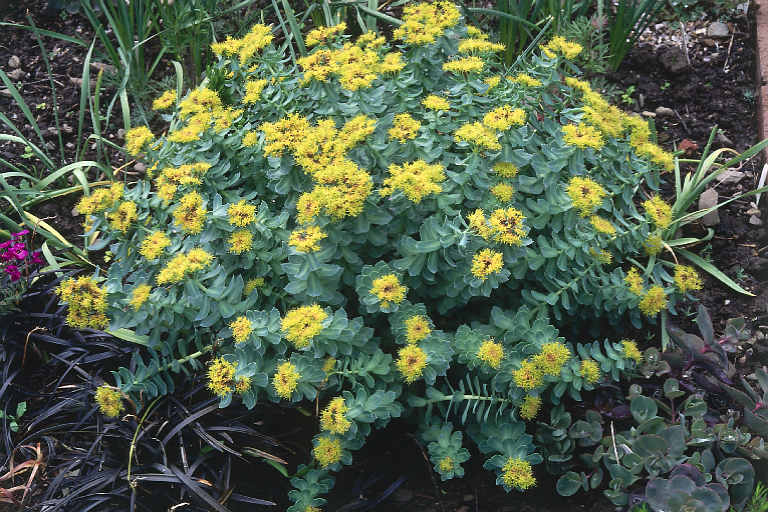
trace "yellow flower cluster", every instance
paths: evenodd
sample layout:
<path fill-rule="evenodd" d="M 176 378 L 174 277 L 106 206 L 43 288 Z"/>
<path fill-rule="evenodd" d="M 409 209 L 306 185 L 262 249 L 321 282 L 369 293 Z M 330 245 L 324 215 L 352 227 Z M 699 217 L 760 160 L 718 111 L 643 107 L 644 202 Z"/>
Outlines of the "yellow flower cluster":
<path fill-rule="evenodd" d="M 397 368 L 403 377 L 406 383 L 411 383 L 419 379 L 422 375 L 427 363 L 427 356 L 423 349 L 414 344 L 410 344 L 400 349 L 398 353 L 398 357 L 395 363 Z"/>
<path fill-rule="evenodd" d="M 288 243 L 296 249 L 296 251 L 304 253 L 314 252 L 320 250 L 319 242 L 327 237 L 327 234 L 320 228 L 316 226 L 307 226 L 307 227 L 294 230 L 291 234 Z"/>
<path fill-rule="evenodd" d="M 202 196 L 194 190 L 181 197 L 180 201 L 173 213 L 175 224 L 179 226 L 183 231 L 192 234 L 196 234 L 201 232 L 205 221 L 206 211 L 202 206 L 203 202 Z"/>
<path fill-rule="evenodd" d="M 458 47 L 459 53 L 469 54 L 478 53 L 488 53 L 501 52 L 505 50 L 505 44 L 493 43 L 484 38 L 470 38 L 460 40 Z"/>
<path fill-rule="evenodd" d="M 273 39 L 271 31 L 271 27 L 260 24 L 256 24 L 251 29 L 242 39 L 235 39 L 228 36 L 225 41 L 211 44 L 211 49 L 216 55 L 223 56 L 238 56 L 241 65 L 245 65 L 256 53 L 270 44 Z"/>
<path fill-rule="evenodd" d="M 522 490 L 528 489 L 536 484 L 536 480 L 533 475 L 532 468 L 530 463 L 520 458 L 509 457 L 502 468 L 502 479 L 505 484 L 510 487 L 516 487 Z"/>
<path fill-rule="evenodd" d="M 246 296 L 252 292 L 257 288 L 262 287 L 265 283 L 264 278 L 259 277 L 257 278 L 253 278 L 248 280 L 245 285 L 244 292 Z"/>
<path fill-rule="evenodd" d="M 658 254 L 663 249 L 664 243 L 660 235 L 658 234 L 652 234 L 647 237 L 644 243 L 644 248 L 647 254 L 651 256 Z"/>
<path fill-rule="evenodd" d="M 504 209 L 497 209 L 492 212 L 488 220 L 490 227 L 490 233 L 494 240 L 507 245 L 516 246 L 520 246 L 526 233 L 523 227 L 523 222 L 525 218 L 521 211 L 512 207 Z"/>
<path fill-rule="evenodd" d="M 318 440 L 313 450 L 313 454 L 321 468 L 325 468 L 329 466 L 337 463 L 341 460 L 342 452 L 342 448 L 340 440 L 326 436 L 322 436 Z"/>
<path fill-rule="evenodd" d="M 612 236 L 616 234 L 616 230 L 611 222 L 604 218 L 593 214 L 590 218 L 590 222 L 597 232 Z"/>
<path fill-rule="evenodd" d="M 501 76 L 498 75 L 494 76 L 488 77 L 482 80 L 487 86 L 488 84 L 488 90 L 490 90 L 498 86 L 501 80 Z"/>
<path fill-rule="evenodd" d="M 594 126 L 607 136 L 617 138 L 622 136 L 625 130 L 625 126 L 624 119 L 625 115 L 622 111 L 605 100 L 596 92 L 591 91 L 584 94 L 584 99 L 586 104 L 582 109 L 585 121 Z"/>
<path fill-rule="evenodd" d="M 521 367 L 513 372 L 513 378 L 517 386 L 527 391 L 535 388 L 541 385 L 545 376 L 559 376 L 563 367 L 571 357 L 571 352 L 565 345 L 559 342 L 550 342 L 544 344 L 540 353 L 521 362 Z"/>
<path fill-rule="evenodd" d="M 277 366 L 277 370 L 273 378 L 273 385 L 279 397 L 290 399 L 291 395 L 296 389 L 301 376 L 294 365 L 287 361 L 285 361 Z"/>
<path fill-rule="evenodd" d="M 170 89 L 172 90 L 167 90 L 160 96 L 153 101 L 152 108 L 154 110 L 164 110 L 172 107 L 175 105 L 177 98 L 177 93 L 175 89 Z"/>
<path fill-rule="evenodd" d="M 151 291 L 151 286 L 146 284 L 141 284 L 134 289 L 131 296 L 130 303 L 136 312 L 138 311 L 148 298 Z"/>
<path fill-rule="evenodd" d="M 539 80 L 530 76 L 530 75 L 524 73 L 520 73 L 512 77 L 508 77 L 508 81 L 529 87 L 538 87 L 542 85 L 542 82 Z"/>
<path fill-rule="evenodd" d="M 446 29 L 452 27 L 458 23 L 460 14 L 455 4 L 446 0 L 442 0 L 431 4 L 427 3 L 407 4 L 403 10 L 402 25 L 393 32 L 393 37 L 414 45 L 423 45 L 435 42 L 438 37 L 442 36 Z"/>
<path fill-rule="evenodd" d="M 109 213 L 108 217 L 110 221 L 110 226 L 114 229 L 123 233 L 127 232 L 129 227 L 137 218 L 137 205 L 131 201 L 125 201 L 120 203 L 116 211 Z"/>
<path fill-rule="evenodd" d="M 527 391 L 535 388 L 539 386 L 543 383 L 543 377 L 541 371 L 533 361 L 529 360 L 525 360 L 521 362 L 521 367 L 513 372 L 513 378 L 517 386 Z"/>
<path fill-rule="evenodd" d="M 603 187 L 589 177 L 574 176 L 570 181 L 566 190 L 575 208 L 579 210 L 580 216 L 585 217 L 590 216 L 602 203 L 607 193 Z"/>
<path fill-rule="evenodd" d="M 637 307 L 645 314 L 652 317 L 667 307 L 667 298 L 663 287 L 656 285 L 652 285 L 642 298 Z"/>
<path fill-rule="evenodd" d="M 155 184 L 157 188 L 159 196 L 167 203 L 171 201 L 180 185 L 189 186 L 196 186 L 202 183 L 201 177 L 210 169 L 211 165 L 204 162 L 200 162 L 192 164 L 185 164 L 178 167 L 172 167 L 164 168 L 161 173 L 155 180 Z"/>
<path fill-rule="evenodd" d="M 444 472 L 448 472 L 453 470 L 455 466 L 453 459 L 449 456 L 444 456 L 438 463 L 438 467 L 439 471 Z"/>
<path fill-rule="evenodd" d="M 92 215 L 106 210 L 112 207 L 118 201 L 122 198 L 124 191 L 124 183 L 114 183 L 108 188 L 100 188 L 94 191 L 88 196 L 83 196 L 75 207 L 78 213 L 85 215 Z"/>
<path fill-rule="evenodd" d="M 498 134 L 491 128 L 480 122 L 467 123 L 460 127 L 454 134 L 454 140 L 457 142 L 466 142 L 474 145 L 475 149 L 485 149 L 497 151 L 501 149 L 501 145 L 498 141 Z"/>
<path fill-rule="evenodd" d="M 497 130 L 504 131 L 514 126 L 520 126 L 524 124 L 526 118 L 525 111 L 521 109 L 514 109 L 509 105 L 504 105 L 488 112 L 483 118 L 483 124 L 488 127 Z"/>
<path fill-rule="evenodd" d="M 213 259 L 213 256 L 204 250 L 199 248 L 195 248 L 184 254 L 176 254 L 156 276 L 156 281 L 159 285 L 179 283 L 188 273 L 195 272 L 208 266 Z"/>
<path fill-rule="evenodd" d="M 323 327 L 323 323 L 328 317 L 327 313 L 317 304 L 306 306 L 302 306 L 288 311 L 282 321 L 281 325 L 285 338 L 292 343 L 297 348 L 301 349 L 309 346 L 311 339 L 322 331 Z"/>
<path fill-rule="evenodd" d="M 414 344 L 426 338 L 432 331 L 428 319 L 421 315 L 415 315 L 405 320 L 406 336 L 406 340 L 408 344 Z"/>
<path fill-rule="evenodd" d="M 339 34 L 341 34 L 346 30 L 347 26 L 345 22 L 342 22 L 334 26 L 324 27 L 323 26 L 315 28 L 308 33 L 305 38 L 305 43 L 308 48 L 319 45 L 326 45 L 329 39 Z"/>
<path fill-rule="evenodd" d="M 686 293 L 690 291 L 697 291 L 702 289 L 702 282 L 700 277 L 696 270 L 693 267 L 684 265 L 675 265 L 674 282 L 681 293 Z"/>
<path fill-rule="evenodd" d="M 393 125 L 388 132 L 389 138 L 393 140 L 399 140 L 401 144 L 416 137 L 421 126 L 421 123 L 406 113 L 402 113 L 394 116 Z"/>
<path fill-rule="evenodd" d="M 658 195 L 654 195 L 643 203 L 646 214 L 650 218 L 654 225 L 659 228 L 664 229 L 668 227 L 672 221 L 672 211 L 671 206 L 662 199 Z"/>
<path fill-rule="evenodd" d="M 555 58 L 559 54 L 565 58 L 570 60 L 575 58 L 581 53 L 583 49 L 581 45 L 577 43 L 568 41 L 561 36 L 555 36 L 545 45 L 540 46 L 543 52 L 548 58 Z"/>
<path fill-rule="evenodd" d="M 390 176 L 384 180 L 380 192 L 382 196 L 391 195 L 396 190 L 401 190 L 409 200 L 415 203 L 420 203 L 423 198 L 431 194 L 439 194 L 442 190 L 440 183 L 446 179 L 443 166 L 439 164 L 427 164 L 423 159 L 401 165 L 391 164 L 388 169 Z"/>
<path fill-rule="evenodd" d="M 433 94 L 429 94 L 422 102 L 422 104 L 426 109 L 438 111 L 446 111 L 450 109 L 450 103 L 445 99 Z"/>
<path fill-rule="evenodd" d="M 563 139 L 565 144 L 578 147 L 583 149 L 590 147 L 598 150 L 602 148 L 605 142 L 600 131 L 594 127 L 585 123 L 580 123 L 576 124 L 570 124 L 563 126 Z"/>
<path fill-rule="evenodd" d="M 502 345 L 496 342 L 491 338 L 482 342 L 477 351 L 476 356 L 478 359 L 484 362 L 494 369 L 498 369 L 504 356 L 504 350 Z"/>
<path fill-rule="evenodd" d="M 529 421 L 535 418 L 541 406 L 542 402 L 540 396 L 527 395 L 526 396 L 519 410 L 520 417 L 524 420 Z"/>
<path fill-rule="evenodd" d="M 601 374 L 599 365 L 595 361 L 591 360 L 582 360 L 580 366 L 579 373 L 584 379 L 588 384 L 593 384 L 597 382 L 600 378 Z"/>
<path fill-rule="evenodd" d="M 97 388 L 95 394 L 95 400 L 99 407 L 101 413 L 110 418 L 117 418 L 124 409 L 124 405 L 122 401 L 122 396 L 119 390 L 113 388 L 105 384 Z"/>
<path fill-rule="evenodd" d="M 254 104 L 258 102 L 261 97 L 262 91 L 266 86 L 268 82 L 264 79 L 259 79 L 257 80 L 251 80 L 246 83 L 246 92 L 242 100 L 243 104 Z"/>
<path fill-rule="evenodd" d="M 156 260 L 170 244 L 170 240 L 164 232 L 160 231 L 154 231 L 141 242 L 139 252 L 146 260 Z"/>
<path fill-rule="evenodd" d="M 644 294 L 644 285 L 643 280 L 638 271 L 637 268 L 633 267 L 627 273 L 624 279 L 624 281 L 627 285 L 630 291 L 634 294 L 640 296 Z"/>
<path fill-rule="evenodd" d="M 247 230 L 240 230 L 233 232 L 227 241 L 229 246 L 229 252 L 233 254 L 242 254 L 248 251 L 252 248 L 253 238 L 253 234 Z"/>
<path fill-rule="evenodd" d="M 129 130 L 125 134 L 125 147 L 129 154 L 136 156 L 149 144 L 154 140 L 154 135 L 147 126 L 140 126 Z"/>
<path fill-rule="evenodd" d="M 216 131 L 222 131 L 230 127 L 232 123 L 242 114 L 243 110 L 224 106 L 217 92 L 204 87 L 200 87 L 189 93 L 187 97 L 179 103 L 179 110 L 181 118 L 186 120 L 186 125 L 170 133 L 167 139 L 171 142 L 187 143 L 199 140 L 200 134 L 209 128 L 212 122 Z"/>
<path fill-rule="evenodd" d="M 369 292 L 378 298 L 381 303 L 381 308 L 388 308 L 391 301 L 398 304 L 404 300 L 408 289 L 406 286 L 401 284 L 397 276 L 393 274 L 387 274 L 373 280 L 372 287 Z"/>
<path fill-rule="evenodd" d="M 474 254 L 473 258 L 471 270 L 472 275 L 483 281 L 485 281 L 489 275 L 496 273 L 502 270 L 504 264 L 503 253 L 486 248 Z"/>
<path fill-rule="evenodd" d="M 78 328 L 105 329 L 109 322 L 105 314 L 107 308 L 106 295 L 106 290 L 98 285 L 92 278 L 85 276 L 70 278 L 60 283 L 56 291 L 62 301 L 67 303 L 68 307 L 67 324 L 73 327 Z"/>
<path fill-rule="evenodd" d="M 346 413 L 348 409 L 345 404 L 345 399 L 341 397 L 337 397 L 332 400 L 321 413 L 320 423 L 321 429 L 334 434 L 344 434 L 349 430 L 351 423 L 346 417 Z"/>
<path fill-rule="evenodd" d="M 513 178 L 517 175 L 519 171 L 517 167 L 513 164 L 508 162 L 497 162 L 492 168 L 493 171 L 500 176 L 506 178 Z"/>
<path fill-rule="evenodd" d="M 256 221 L 255 215 L 256 213 L 256 206 L 248 204 L 243 199 L 237 203 L 230 204 L 227 210 L 229 222 L 231 225 L 239 227 L 245 227 Z"/>
<path fill-rule="evenodd" d="M 599 262 L 603 264 L 610 264 L 612 260 L 612 255 L 609 251 L 602 249 L 598 251 L 594 248 L 590 248 L 589 251 L 590 255 L 596 259 Z"/>
<path fill-rule="evenodd" d="M 444 71 L 456 74 L 480 73 L 484 68 L 485 62 L 480 57 L 474 56 L 470 56 L 456 59 L 443 63 L 442 68 Z"/>
<path fill-rule="evenodd" d="M 247 340 L 250 334 L 253 330 L 250 320 L 245 316 L 240 316 L 228 324 L 233 337 L 236 343 L 241 343 Z"/>
<path fill-rule="evenodd" d="M 625 339 L 621 341 L 624 357 L 629 359 L 633 359 L 638 364 L 643 361 L 643 356 L 639 349 L 634 341 Z"/>
<path fill-rule="evenodd" d="M 514 194 L 514 187 L 506 183 L 499 183 L 490 188 L 491 193 L 500 201 L 504 203 L 510 202 Z"/>
<path fill-rule="evenodd" d="M 207 387 L 213 393 L 218 396 L 224 396 L 231 392 L 235 384 L 234 374 L 235 374 L 237 363 L 230 362 L 221 357 L 212 360 L 208 368 L 208 382 Z"/>

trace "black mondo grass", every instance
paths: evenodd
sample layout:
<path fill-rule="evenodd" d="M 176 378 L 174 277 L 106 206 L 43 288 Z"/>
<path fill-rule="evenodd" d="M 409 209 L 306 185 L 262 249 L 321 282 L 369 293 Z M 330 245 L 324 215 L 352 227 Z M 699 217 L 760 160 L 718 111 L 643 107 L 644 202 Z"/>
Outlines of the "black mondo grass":
<path fill-rule="evenodd" d="M 181 504 L 186 511 L 231 511 L 276 507 L 275 501 L 261 497 L 270 486 L 260 472 L 273 479 L 277 472 L 262 461 L 283 466 L 286 451 L 276 439 L 257 431 L 259 411 L 242 408 L 219 409 L 198 379 L 185 379 L 176 392 L 142 405 L 138 413 L 132 401 L 118 418 L 110 419 L 100 413 L 94 399 L 94 389 L 109 378 L 109 370 L 121 364 L 130 365 L 131 347 L 102 332 L 73 330 L 65 325 L 65 314 L 53 290 L 68 273 L 40 275 L 21 300 L 19 310 L 0 318 L 0 404 L 2 433 L 0 443 L 0 509 L 55 512 L 119 510 L 140 511 L 168 510 Z M 16 418 L 17 404 L 24 403 L 27 410 Z M 278 498 L 285 488 L 266 491 Z"/>

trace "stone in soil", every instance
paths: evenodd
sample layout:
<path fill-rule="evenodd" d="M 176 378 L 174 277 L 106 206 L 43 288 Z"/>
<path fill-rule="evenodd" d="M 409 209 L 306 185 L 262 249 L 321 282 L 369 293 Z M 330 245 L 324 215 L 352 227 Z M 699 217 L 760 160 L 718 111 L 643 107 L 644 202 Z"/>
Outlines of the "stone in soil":
<path fill-rule="evenodd" d="M 727 24 L 717 21 L 710 24 L 707 28 L 706 33 L 708 37 L 717 38 L 724 38 L 730 36 L 730 30 Z"/>
<path fill-rule="evenodd" d="M 662 51 L 659 56 L 659 61 L 665 70 L 673 74 L 677 74 L 689 68 L 689 65 L 685 53 L 681 48 L 674 46 L 675 47 L 670 47 Z"/>
<path fill-rule="evenodd" d="M 699 198 L 698 206 L 699 210 L 702 210 L 714 207 L 718 203 L 719 195 L 715 189 L 711 188 L 704 191 Z M 720 223 L 719 213 L 716 209 L 706 214 L 702 219 L 702 223 L 706 226 L 714 226 Z"/>

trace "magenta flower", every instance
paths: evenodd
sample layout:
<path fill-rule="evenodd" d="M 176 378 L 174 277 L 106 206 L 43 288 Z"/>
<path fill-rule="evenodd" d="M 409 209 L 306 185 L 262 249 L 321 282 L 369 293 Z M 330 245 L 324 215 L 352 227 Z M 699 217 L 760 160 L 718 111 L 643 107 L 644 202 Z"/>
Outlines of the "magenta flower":
<path fill-rule="evenodd" d="M 21 277 L 21 274 L 18 267 L 15 265 L 7 265 L 4 270 L 9 275 L 12 282 L 18 281 Z"/>
<path fill-rule="evenodd" d="M 15 233 L 12 234 L 12 239 L 16 240 L 30 233 L 30 231 L 26 229 L 22 230 L 22 231 Z"/>
<path fill-rule="evenodd" d="M 41 252 L 39 251 L 35 251 L 32 253 L 31 262 L 34 264 L 43 264 L 43 261 L 41 257 Z"/>

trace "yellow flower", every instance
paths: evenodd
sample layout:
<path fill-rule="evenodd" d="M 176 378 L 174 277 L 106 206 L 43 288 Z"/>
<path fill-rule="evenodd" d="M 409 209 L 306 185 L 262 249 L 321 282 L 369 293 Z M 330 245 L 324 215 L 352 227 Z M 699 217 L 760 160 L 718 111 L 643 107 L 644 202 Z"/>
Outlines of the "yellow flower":
<path fill-rule="evenodd" d="M 630 291 L 634 294 L 639 296 L 644 294 L 644 289 L 643 280 L 638 271 L 637 268 L 633 267 L 627 273 L 624 279 L 625 283 L 627 284 Z"/>
<path fill-rule="evenodd" d="M 392 128 L 388 132 L 389 138 L 393 140 L 396 139 L 403 143 L 416 137 L 421 124 L 420 122 L 414 119 L 408 113 L 403 113 L 395 115 Z"/>
<path fill-rule="evenodd" d="M 623 349 L 624 357 L 628 359 L 632 359 L 638 364 L 643 361 L 643 356 L 639 349 L 634 341 L 625 339 L 621 341 Z"/>
<path fill-rule="evenodd" d="M 651 234 L 646 239 L 643 246 L 647 254 L 651 256 L 658 254 L 663 248 L 664 242 L 659 234 Z"/>
<path fill-rule="evenodd" d="M 480 280 L 485 281 L 489 275 L 499 272 L 503 269 L 503 253 L 486 248 L 482 250 L 474 255 L 471 269 L 471 273 Z"/>
<path fill-rule="evenodd" d="M 242 39 L 238 53 L 241 66 L 246 64 L 256 53 L 268 45 L 272 41 L 273 37 L 271 33 L 271 27 L 260 24 L 256 24 L 251 29 Z"/>
<path fill-rule="evenodd" d="M 563 133 L 563 139 L 565 144 L 578 147 L 583 149 L 590 147 L 598 150 L 602 148 L 605 142 L 600 131 L 590 125 L 583 123 L 577 124 L 569 124 L 562 127 Z"/>
<path fill-rule="evenodd" d="M 521 362 L 521 367 L 513 372 L 513 377 L 516 385 L 521 388 L 527 391 L 535 388 L 539 386 L 543 383 L 543 376 L 539 367 L 533 361 L 525 360 Z"/>
<path fill-rule="evenodd" d="M 524 490 L 536 485 L 536 478 L 533 476 L 531 464 L 523 459 L 510 457 L 503 466 L 502 471 L 502 481 L 509 487 L 515 487 Z"/>
<path fill-rule="evenodd" d="M 323 327 L 323 323 L 328 317 L 327 313 L 317 304 L 306 306 L 302 306 L 288 311 L 283 319 L 281 325 L 285 338 L 292 343 L 297 348 L 301 349 L 307 347 L 310 343 L 311 339 L 322 331 Z"/>
<path fill-rule="evenodd" d="M 566 190 L 573 203 L 574 207 L 578 209 L 581 216 L 586 217 L 592 214 L 602 203 L 604 198 L 607 194 L 604 188 L 599 184 L 590 178 L 577 176 L 572 178 L 568 185 Z"/>
<path fill-rule="evenodd" d="M 526 395 L 522 405 L 520 407 L 520 417 L 525 420 L 529 421 L 535 418 L 540 408 L 542 400 L 539 396 Z"/>
<path fill-rule="evenodd" d="M 175 105 L 177 97 L 177 91 L 172 89 L 166 91 L 160 96 L 153 101 L 152 108 L 154 110 L 164 110 L 170 108 Z"/>
<path fill-rule="evenodd" d="M 229 324 L 229 327 L 232 333 L 234 339 L 236 343 L 241 343 L 247 340 L 249 336 L 253 329 L 251 323 L 246 316 L 240 316 Z"/>
<path fill-rule="evenodd" d="M 187 271 L 192 272 L 204 269 L 210 264 L 213 259 L 212 255 L 206 251 L 200 248 L 193 248 L 186 254 L 187 266 Z"/>
<path fill-rule="evenodd" d="M 327 234 L 320 228 L 316 226 L 309 226 L 302 229 L 297 229 L 292 232 L 288 243 L 295 248 L 297 252 L 307 253 L 321 250 L 320 249 L 319 242 L 327 237 Z"/>
<path fill-rule="evenodd" d="M 501 145 L 498 141 L 498 134 L 492 129 L 480 122 L 466 123 L 458 129 L 454 134 L 454 140 L 457 142 L 466 142 L 474 145 L 476 149 L 501 150 Z"/>
<path fill-rule="evenodd" d="M 382 60 L 378 68 L 380 72 L 385 73 L 397 73 L 405 67 L 405 63 L 402 59 L 402 55 L 396 52 L 392 52 L 386 54 Z"/>
<path fill-rule="evenodd" d="M 179 111 L 182 118 L 186 118 L 198 114 L 209 114 L 213 111 L 221 108 L 222 104 L 221 100 L 216 91 L 203 87 L 199 87 L 188 94 L 186 98 L 179 103 Z"/>
<path fill-rule="evenodd" d="M 406 334 L 406 341 L 410 344 L 414 344 L 426 338 L 432 331 L 428 319 L 421 315 L 415 315 L 405 320 Z"/>
<path fill-rule="evenodd" d="M 348 409 L 345 404 L 345 399 L 341 397 L 337 397 L 332 400 L 321 413 L 320 424 L 322 430 L 335 434 L 344 434 L 349 430 L 351 423 L 345 416 Z"/>
<path fill-rule="evenodd" d="M 186 254 L 178 254 L 172 258 L 158 274 L 156 277 L 156 281 L 158 285 L 171 284 L 181 281 L 184 277 L 188 268 L 188 262 Z"/>
<path fill-rule="evenodd" d="M 264 278 L 259 277 L 257 278 L 253 278 L 248 280 L 245 285 L 244 291 L 246 296 L 253 292 L 257 288 L 264 286 L 265 283 Z"/>
<path fill-rule="evenodd" d="M 494 369 L 498 369 L 504 356 L 504 350 L 502 345 L 494 341 L 491 338 L 483 342 L 482 342 L 476 354 L 477 358 L 484 362 Z"/>
<path fill-rule="evenodd" d="M 122 401 L 122 396 L 119 390 L 113 388 L 105 384 L 97 388 L 95 395 L 95 400 L 99 407 L 101 413 L 110 418 L 117 418 L 124 409 L 124 405 Z"/>
<path fill-rule="evenodd" d="M 697 272 L 693 267 L 684 265 L 675 265 L 674 282 L 681 293 L 685 293 L 691 291 L 697 291 L 702 289 L 702 282 Z"/>
<path fill-rule="evenodd" d="M 90 196 L 86 196 L 82 197 L 75 207 L 78 213 L 84 215 L 92 215 L 103 211 L 113 206 L 115 202 L 122 198 L 124 186 L 123 183 L 113 183 L 110 188 L 100 188 L 92 192 Z"/>
<path fill-rule="evenodd" d="M 389 307 L 389 301 L 398 304 L 403 301 L 407 293 L 407 287 L 401 284 L 397 276 L 393 274 L 388 274 L 377 278 L 373 281 L 370 293 L 376 296 L 381 302 L 381 306 L 385 308 Z"/>
<path fill-rule="evenodd" d="M 572 88 L 582 92 L 582 93 L 586 93 L 593 92 L 589 82 L 577 79 L 573 77 L 566 77 L 565 81 L 568 86 Z"/>
<path fill-rule="evenodd" d="M 329 375 L 334 369 L 336 365 L 337 361 L 334 357 L 333 357 L 328 356 L 325 360 L 323 366 L 323 370 L 326 375 Z"/>
<path fill-rule="evenodd" d="M 240 377 L 235 383 L 234 392 L 242 395 L 250 389 L 252 383 L 250 377 Z"/>
<path fill-rule="evenodd" d="M 262 90 L 266 87 L 267 83 L 266 79 L 261 79 L 257 80 L 251 80 L 246 83 L 246 93 L 241 101 L 245 104 L 256 104 L 261 97 Z"/>
<path fill-rule="evenodd" d="M 445 99 L 440 97 L 433 94 L 429 94 L 422 102 L 423 106 L 427 109 L 431 110 L 440 111 L 446 111 L 450 109 L 450 103 Z"/>
<path fill-rule="evenodd" d="M 260 126 L 260 130 L 264 133 L 266 144 L 264 148 L 264 156 L 281 156 L 284 150 L 291 148 L 298 142 L 304 139 L 309 128 L 309 123 L 307 119 L 295 113 L 291 113 L 287 117 L 272 123 L 265 123 Z"/>
<path fill-rule="evenodd" d="M 125 147 L 129 154 L 136 156 L 140 153 L 142 149 L 154 140 L 154 136 L 148 127 L 144 126 L 140 126 L 129 130 L 125 134 Z"/>
<path fill-rule="evenodd" d="M 612 236 L 616 234 L 616 230 L 612 223 L 606 219 L 596 215 L 593 215 L 590 217 L 590 221 L 595 230 L 601 233 L 606 234 Z"/>
<path fill-rule="evenodd" d="M 296 389 L 301 376 L 294 365 L 291 363 L 286 361 L 277 366 L 277 370 L 273 378 L 273 385 L 278 395 L 283 398 L 290 399 L 291 395 Z"/>
<path fill-rule="evenodd" d="M 443 166 L 439 164 L 427 164 L 423 159 L 401 165 L 391 164 L 388 169 L 390 177 L 384 180 L 380 192 L 384 196 L 390 195 L 396 190 L 401 190 L 410 201 L 418 204 L 426 195 L 441 193 L 442 187 L 438 184 L 446 179 Z"/>
<path fill-rule="evenodd" d="M 671 206 L 657 195 L 654 195 L 643 203 L 646 214 L 656 226 L 662 229 L 667 228 L 672 221 L 672 213 Z"/>
<path fill-rule="evenodd" d="M 134 289 L 132 293 L 130 303 L 133 307 L 135 311 L 138 311 L 148 298 L 151 291 L 151 286 L 145 284 L 141 284 Z"/>
<path fill-rule="evenodd" d="M 513 178 L 517 175 L 519 170 L 514 164 L 507 162 L 497 162 L 492 168 L 495 173 L 502 177 L 507 178 Z"/>
<path fill-rule="evenodd" d="M 665 151 L 657 145 L 643 139 L 644 133 L 639 131 L 637 134 L 633 134 L 634 143 L 633 145 L 640 156 L 650 157 L 651 161 L 661 166 L 666 171 L 672 171 L 674 168 L 674 155 Z"/>
<path fill-rule="evenodd" d="M 244 199 L 238 202 L 238 203 L 229 205 L 227 210 L 230 224 L 239 227 L 245 227 L 249 224 L 255 222 L 256 206 L 247 204 Z"/>
<path fill-rule="evenodd" d="M 482 30 L 472 25 L 466 25 L 467 34 L 472 38 L 483 39 L 488 39 L 488 34 L 483 32 Z"/>
<path fill-rule="evenodd" d="M 499 183 L 490 189 L 491 193 L 501 202 L 509 202 L 512 198 L 514 194 L 514 187 L 506 183 Z"/>
<path fill-rule="evenodd" d="M 120 231 L 124 233 L 128 230 L 129 226 L 137 219 L 137 207 L 135 203 L 131 201 L 121 202 L 116 211 L 109 214 L 110 224 L 113 229 Z"/>
<path fill-rule="evenodd" d="M 327 44 L 327 41 L 334 36 L 341 34 L 346 30 L 347 26 L 345 22 L 342 22 L 334 26 L 326 27 L 322 26 L 318 27 L 310 31 L 306 36 L 305 43 L 308 48 L 322 44 Z"/>
<path fill-rule="evenodd" d="M 563 344 L 559 342 L 550 342 L 544 344 L 540 353 L 533 357 L 533 362 L 539 369 L 543 375 L 556 376 L 560 375 L 562 368 L 571 356 L 570 350 Z"/>
<path fill-rule="evenodd" d="M 321 436 L 318 440 L 316 445 L 313 450 L 313 455 L 321 467 L 322 468 L 338 463 L 341 459 L 342 455 L 342 448 L 340 440 L 326 436 Z"/>
<path fill-rule="evenodd" d="M 202 196 L 198 193 L 194 191 L 188 193 L 181 197 L 179 204 L 173 212 L 174 222 L 184 231 L 191 234 L 196 234 L 201 232 L 204 224 L 206 211 L 202 207 L 203 201 Z"/>
<path fill-rule="evenodd" d="M 597 261 L 603 264 L 610 264 L 612 260 L 612 255 L 609 251 L 601 249 L 599 251 L 591 247 L 589 250 L 590 255 L 594 257 Z"/>
<path fill-rule="evenodd" d="M 504 51 L 505 45 L 498 43 L 494 43 L 482 38 L 472 38 L 460 40 L 458 47 L 459 53 L 491 53 Z"/>
<path fill-rule="evenodd" d="M 208 389 L 218 396 L 225 396 L 232 391 L 235 384 L 234 377 L 236 369 L 236 364 L 228 361 L 221 357 L 212 360 L 208 369 Z"/>
<path fill-rule="evenodd" d="M 246 132 L 242 139 L 242 144 L 246 147 L 250 147 L 254 146 L 258 143 L 259 137 L 259 131 L 250 131 Z"/>
<path fill-rule="evenodd" d="M 504 131 L 513 126 L 520 126 L 525 123 L 526 115 L 524 110 L 520 109 L 514 109 L 509 105 L 504 105 L 485 114 L 483 118 L 483 124 L 488 127 L 494 129 Z"/>
<path fill-rule="evenodd" d="M 427 364 L 427 355 L 421 348 L 414 344 L 410 344 L 400 349 L 398 353 L 398 358 L 395 363 L 397 368 L 403 377 L 406 383 L 411 383 L 419 379 L 422 375 L 423 371 Z"/>
<path fill-rule="evenodd" d="M 414 45 L 423 45 L 432 43 L 443 34 L 446 29 L 456 25 L 460 18 L 460 14 L 457 8 L 451 1 L 439 1 L 431 4 L 425 2 L 406 5 L 403 10 L 402 25 L 393 32 L 393 37 Z"/>
<path fill-rule="evenodd" d="M 68 307 L 67 324 L 76 328 L 105 329 L 109 322 L 105 314 L 107 307 L 107 293 L 105 288 L 99 287 L 95 280 L 86 276 L 75 278 L 70 278 L 60 283 L 56 291 L 63 302 L 67 303 Z"/>
<path fill-rule="evenodd" d="M 663 288 L 658 285 L 654 285 L 644 295 L 638 305 L 639 309 L 645 314 L 652 317 L 667 307 L 667 301 L 666 294 Z"/>
<path fill-rule="evenodd" d="M 237 230 L 228 238 L 229 252 L 235 254 L 241 254 L 247 252 L 252 248 L 253 236 L 251 232 L 247 230 Z"/>
<path fill-rule="evenodd" d="M 493 211 L 488 221 L 495 241 L 509 245 L 518 246 L 522 244 L 522 240 L 526 233 L 523 227 L 523 222 L 525 218 L 521 211 L 512 207 L 505 209 L 498 209 Z"/>
<path fill-rule="evenodd" d="M 444 456 L 438 463 L 439 471 L 444 472 L 449 472 L 454 470 L 455 464 L 452 458 L 448 456 Z"/>
<path fill-rule="evenodd" d="M 580 44 L 568 41 L 561 36 L 554 36 L 547 45 L 542 46 L 542 49 L 547 56 L 551 58 L 553 57 L 553 52 L 561 54 L 565 58 L 570 60 L 573 59 L 580 54 L 583 48 Z"/>
<path fill-rule="evenodd" d="M 470 56 L 449 61 L 444 63 L 442 67 L 444 71 L 457 74 L 462 73 L 474 73 L 482 71 L 484 67 L 484 62 L 480 57 L 474 56 Z"/>
<path fill-rule="evenodd" d="M 467 220 L 469 225 L 469 228 L 475 232 L 484 239 L 487 240 L 491 237 L 492 231 L 488 224 L 484 213 L 482 209 L 476 209 L 473 213 L 467 216 Z"/>
<path fill-rule="evenodd" d="M 580 366 L 579 374 L 581 375 L 588 384 L 593 384 L 597 382 L 600 378 L 601 374 L 599 365 L 595 361 L 591 360 L 582 360 Z"/>
<path fill-rule="evenodd" d="M 529 75 L 524 73 L 520 73 L 512 77 L 507 78 L 514 83 L 515 83 L 529 87 L 538 87 L 542 85 L 541 81 L 532 77 Z"/>

